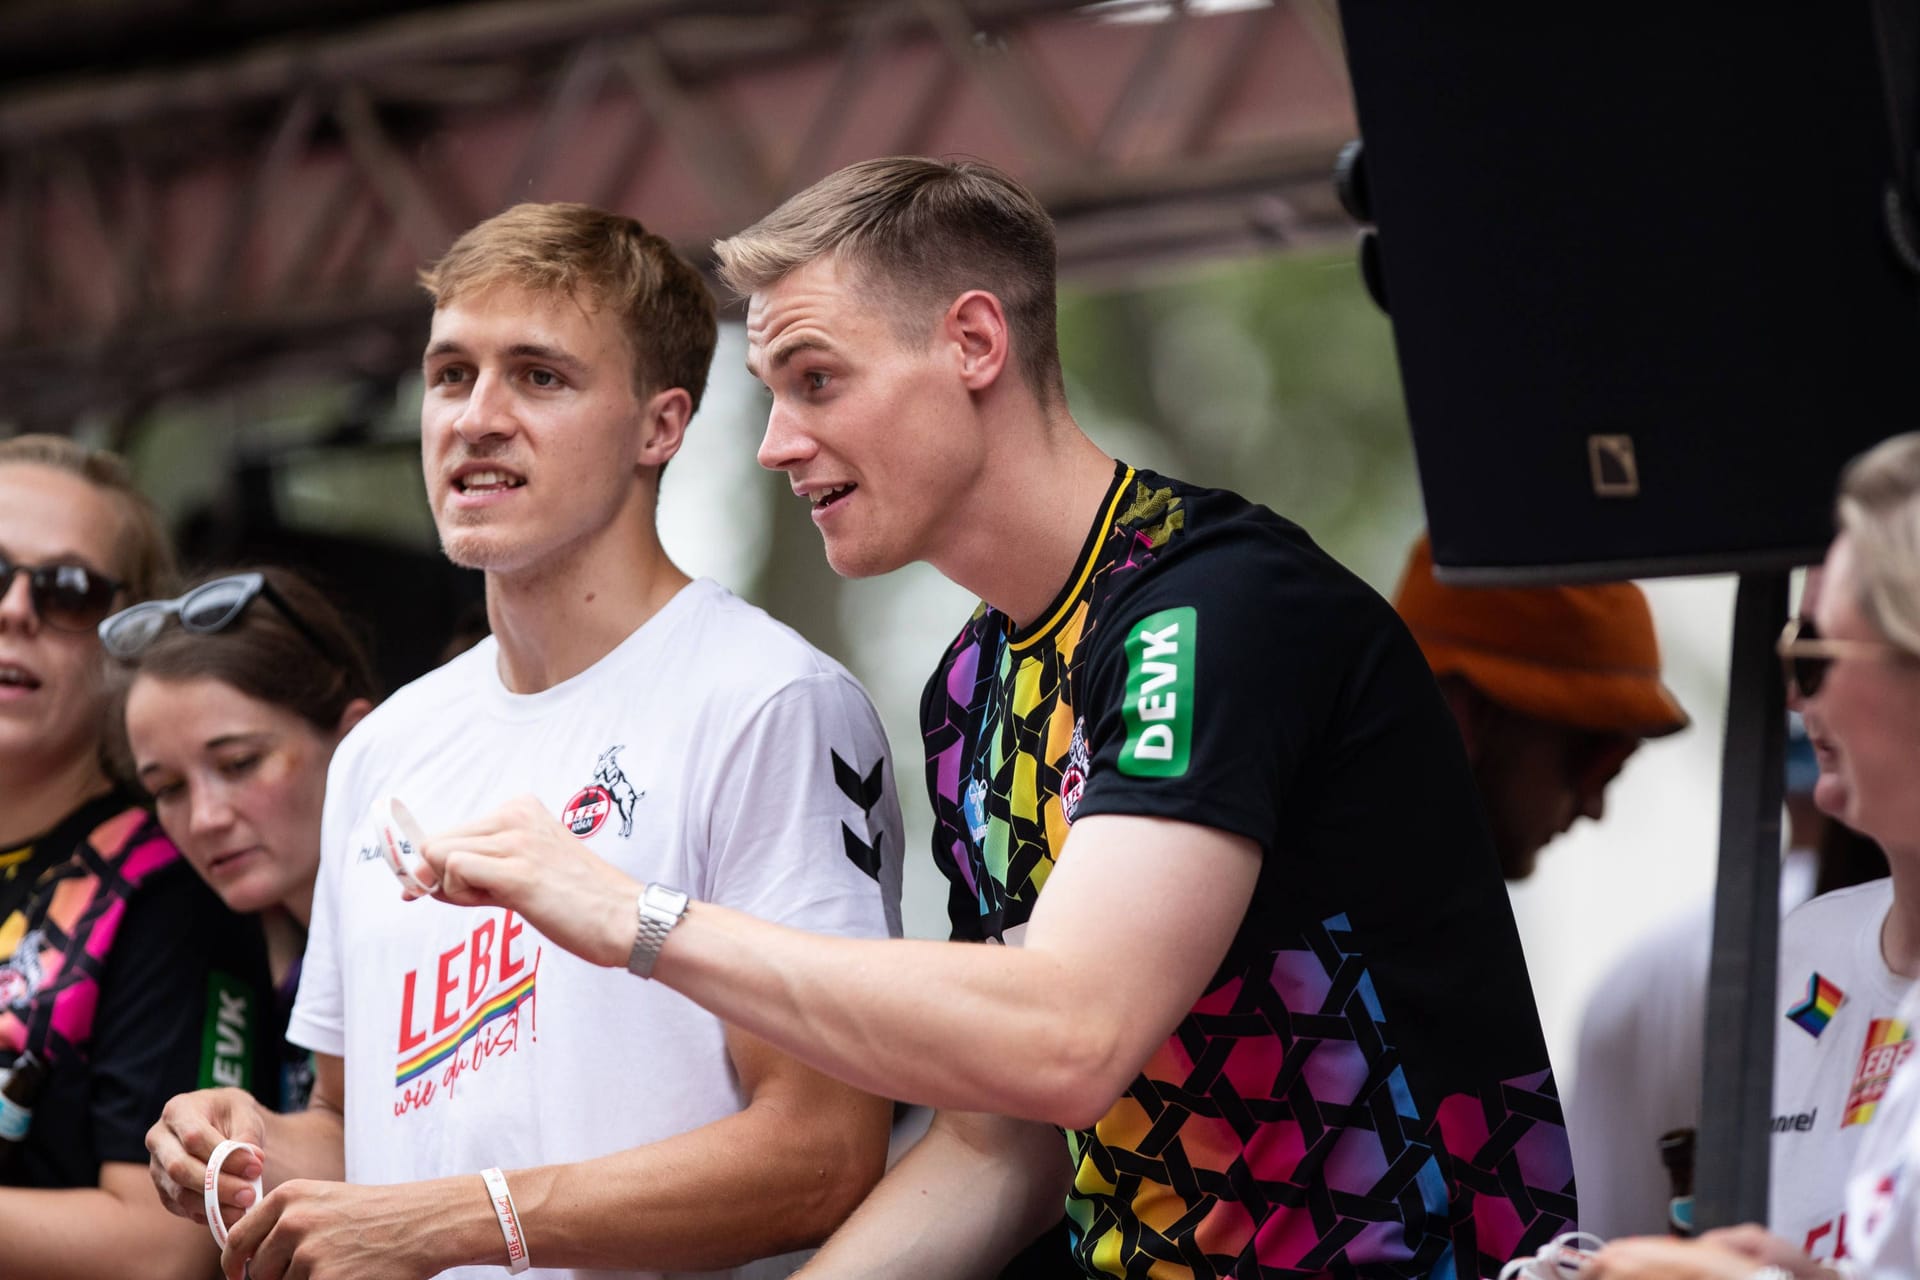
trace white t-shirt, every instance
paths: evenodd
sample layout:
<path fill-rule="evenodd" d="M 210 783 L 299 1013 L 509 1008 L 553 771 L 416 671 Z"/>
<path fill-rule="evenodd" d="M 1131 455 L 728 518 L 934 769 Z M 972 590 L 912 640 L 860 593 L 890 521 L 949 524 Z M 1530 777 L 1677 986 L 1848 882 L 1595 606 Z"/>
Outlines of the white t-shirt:
<path fill-rule="evenodd" d="M 903 827 L 883 730 L 865 694 L 846 671 L 758 610 L 705 579 L 689 586 L 588 671 L 538 694 L 512 695 L 499 680 L 492 638 L 398 692 L 347 736 L 330 766 L 313 922 L 288 1038 L 346 1061 L 346 1179 L 378 1185 L 473 1173 L 476 1198 L 485 1193 L 477 1172 L 582 1160 L 655 1142 L 726 1117 L 745 1105 L 718 1020 L 669 988 L 573 958 L 511 912 L 405 901 L 380 854 L 372 807 L 387 794 L 401 798 L 429 833 L 482 816 L 528 792 L 602 856 L 637 878 L 793 927 L 846 936 L 897 936 Z M 599 1272 L 538 1270 L 529 1275 L 581 1279 Z M 495 1276 L 498 1266 L 450 1270 L 448 1276 Z"/>
<path fill-rule="evenodd" d="M 1575 1166 L 1580 1227 L 1606 1238 L 1667 1231 L 1671 1188 L 1657 1145 L 1660 1135 L 1672 1129 L 1698 1126 L 1701 1105 L 1702 1031 L 1712 923 L 1711 902 L 1692 905 L 1663 922 L 1620 958 L 1596 987 L 1584 1014 L 1566 1117 Z"/>
<path fill-rule="evenodd" d="M 1848 1254 L 1855 1276 L 1907 1280 L 1920 1273 L 1920 1157 L 1920 1071 L 1908 1053 L 1876 1109 L 1875 1120 L 1860 1140 L 1845 1193 Z M 1897 1014 L 1910 1027 L 1920 1016 L 1920 986 L 1914 987 Z"/>
<path fill-rule="evenodd" d="M 1892 902 L 1892 880 L 1881 879 L 1821 896 L 1793 911 L 1782 924 L 1776 1009 L 1774 1113 L 1772 1121 L 1769 1226 L 1774 1233 L 1804 1249 L 1814 1260 L 1829 1262 L 1852 1253 L 1848 1224 L 1842 1215 L 1848 1174 L 1865 1134 L 1885 1124 L 1881 1101 L 1894 1069 L 1914 1048 L 1898 1011 L 1912 983 L 1887 969 L 1880 946 L 1881 927 Z"/>
<path fill-rule="evenodd" d="M 1575 1166 L 1580 1228 L 1605 1237 L 1661 1233 L 1668 1231 L 1672 1183 L 1659 1155 L 1658 1140 L 1666 1131 L 1699 1126 L 1703 1072 L 1703 1037 L 1713 915 L 1712 899 L 1702 899 L 1667 917 L 1626 951 L 1596 986 L 1583 1017 L 1566 1115 Z M 1780 897 L 1783 915 L 1811 897 L 1817 862 L 1810 850 L 1791 850 L 1781 864 Z"/>

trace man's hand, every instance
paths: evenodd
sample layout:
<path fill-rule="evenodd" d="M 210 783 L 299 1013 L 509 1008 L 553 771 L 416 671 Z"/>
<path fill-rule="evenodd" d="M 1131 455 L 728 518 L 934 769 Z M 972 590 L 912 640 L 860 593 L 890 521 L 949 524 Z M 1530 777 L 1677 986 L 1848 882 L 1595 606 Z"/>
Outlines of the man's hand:
<path fill-rule="evenodd" d="M 1753 1260 L 1756 1267 L 1777 1266 L 1790 1271 L 1804 1280 L 1831 1280 L 1832 1271 L 1808 1256 L 1804 1251 L 1787 1240 L 1771 1233 L 1758 1224 L 1748 1223 L 1733 1227 L 1712 1230 L 1699 1237 L 1703 1243 L 1737 1252 Z"/>
<path fill-rule="evenodd" d="M 162 1202 L 175 1214 L 205 1224 L 204 1183 L 207 1161 L 220 1141 L 234 1139 L 264 1149 L 266 1116 L 260 1104 L 243 1089 L 223 1088 L 178 1095 L 168 1102 L 159 1121 L 151 1127 L 145 1140 L 150 1154 L 150 1175 Z M 238 1151 L 222 1165 L 217 1192 L 228 1224 L 253 1204 L 254 1193 L 249 1183 L 262 1174 L 261 1161 L 251 1151 Z"/>
<path fill-rule="evenodd" d="M 1698 1240 L 1689 1241 L 1663 1237 L 1641 1237 L 1616 1240 L 1594 1255 L 1581 1272 L 1583 1280 L 1745 1280 L 1764 1265 L 1780 1266 L 1807 1280 L 1828 1275 L 1825 1270 L 1799 1250 L 1753 1224 L 1709 1233 Z"/>
<path fill-rule="evenodd" d="M 608 968 L 625 965 L 636 930 L 636 904 L 642 885 L 594 854 L 531 796 L 516 797 L 486 818 L 430 836 L 420 850 L 427 865 L 424 875 L 434 896 L 456 905 L 505 907 L 519 913 L 547 937 L 579 957 Z"/>
<path fill-rule="evenodd" d="M 442 1239 L 440 1215 L 427 1200 L 429 1183 L 365 1188 L 344 1183 L 296 1180 L 280 1185 L 234 1224 L 220 1262 L 227 1280 L 284 1280 L 422 1280 L 466 1259 L 431 1258 L 434 1242 Z M 476 1206 L 486 1202 L 478 1176 L 473 1177 L 472 1199 Z"/>

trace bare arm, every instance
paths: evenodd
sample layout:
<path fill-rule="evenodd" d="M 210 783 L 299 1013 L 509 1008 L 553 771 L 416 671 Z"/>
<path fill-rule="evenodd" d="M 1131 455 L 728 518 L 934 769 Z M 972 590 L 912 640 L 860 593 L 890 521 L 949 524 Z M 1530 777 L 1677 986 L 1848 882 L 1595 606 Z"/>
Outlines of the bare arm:
<path fill-rule="evenodd" d="M 696 1271 L 717 1269 L 816 1243 L 832 1231 L 871 1189 L 884 1168 L 891 1104 L 836 1083 L 744 1033 L 729 1029 L 728 1051 L 750 1101 L 741 1112 L 667 1140 L 589 1161 L 506 1172 L 535 1266 Z M 456 1265 L 498 1265 L 506 1258 L 500 1229 L 476 1169 L 470 1174 L 395 1187 L 366 1188 L 334 1183 L 285 1183 L 235 1226 L 222 1265 L 235 1278 L 250 1257 L 253 1280 L 278 1280 L 283 1274 L 352 1277 L 359 1280 L 425 1276 Z"/>
<path fill-rule="evenodd" d="M 0 1241 L 4 1241 L 4 1275 L 14 1280 L 121 1280 L 129 1273 L 129 1259 L 139 1259 L 138 1274 L 158 1280 L 205 1280 L 216 1272 L 216 1252 L 206 1228 L 170 1216 L 154 1197 L 144 1167 L 126 1161 L 103 1164 L 98 1187 L 61 1190 L 0 1188 Z"/>
<path fill-rule="evenodd" d="M 1052 1126 L 979 1113 L 940 1112 L 924 1138 L 895 1167 L 861 1207 L 800 1274 L 806 1280 L 886 1280 L 909 1275 L 921 1280 L 961 1280 L 994 1276 L 1015 1253 L 1061 1216 L 1071 1173 L 1063 1136 Z"/>
<path fill-rule="evenodd" d="M 1734 1228 L 1714 1231 L 1696 1240 L 1677 1240 L 1670 1237 L 1638 1237 L 1612 1241 L 1587 1261 L 1580 1275 L 1598 1280 L 1750 1280 L 1764 1267 L 1778 1267 L 1803 1280 L 1838 1280 L 1838 1273 L 1812 1260 L 1784 1240 L 1769 1235 L 1755 1223 Z"/>
<path fill-rule="evenodd" d="M 267 1153 L 266 1166 L 248 1153 L 236 1153 L 222 1165 L 219 1194 L 229 1223 L 253 1202 L 249 1179 L 261 1176 L 269 1189 L 291 1179 L 344 1179 L 344 1075 L 342 1058 L 316 1053 L 316 1078 L 307 1110 L 283 1115 L 269 1111 L 242 1089 L 214 1089 L 179 1095 L 171 1099 L 147 1135 L 150 1183 L 167 1209 L 176 1215 L 205 1224 L 203 1184 L 207 1161 L 220 1141 L 231 1139 L 251 1143 Z"/>
<path fill-rule="evenodd" d="M 1104 1114 L 1203 991 L 1224 956 L 1251 899 L 1261 859 L 1249 839 L 1191 824 L 1145 817 L 1091 816 L 1076 823 L 1033 913 L 1023 947 L 983 947 L 931 942 L 828 938 L 780 927 L 711 904 L 696 904 L 667 938 L 654 976 L 729 1022 L 760 1036 L 829 1074 L 870 1091 L 945 1109 L 994 1112 L 1081 1128 Z M 623 965 L 634 937 L 634 881 L 586 851 L 541 811 L 511 806 L 489 821 L 429 840 L 425 853 L 440 878 L 439 896 L 463 904 L 511 906 L 566 948 L 602 966 Z M 1115 944 L 1125 948 L 1127 981 L 1114 982 Z M 1115 921 L 1136 922 L 1117 936 Z"/>

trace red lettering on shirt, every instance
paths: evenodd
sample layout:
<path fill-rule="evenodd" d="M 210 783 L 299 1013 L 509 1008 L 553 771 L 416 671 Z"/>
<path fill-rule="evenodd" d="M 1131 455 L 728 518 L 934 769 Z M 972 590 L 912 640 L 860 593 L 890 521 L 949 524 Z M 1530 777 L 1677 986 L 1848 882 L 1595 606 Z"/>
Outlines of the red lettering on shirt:
<path fill-rule="evenodd" d="M 496 925 L 492 919 L 487 919 L 473 931 L 470 948 L 468 987 L 466 999 L 469 1008 L 476 1003 L 486 985 L 492 969 L 492 948 Z"/>
<path fill-rule="evenodd" d="M 439 958 L 435 1005 L 434 1034 L 439 1035 L 457 1024 L 461 1016 L 461 1010 L 448 1006 L 448 998 L 458 993 L 459 983 L 452 970 L 466 948 L 466 943 L 462 943 L 442 953 Z"/>
<path fill-rule="evenodd" d="M 409 971 L 404 975 L 400 1019 L 400 1029 L 397 1053 L 404 1056 L 424 1043 L 425 1032 L 415 1031 L 412 1026 L 411 1015 L 415 996 L 417 971 Z"/>
<path fill-rule="evenodd" d="M 525 967 L 525 962 L 515 957 L 512 948 L 514 940 L 519 937 L 524 925 L 512 911 L 504 912 L 500 934 L 498 974 L 500 983 L 507 983 L 515 980 Z"/>
<path fill-rule="evenodd" d="M 481 918 L 464 941 L 438 954 L 431 997 L 424 993 L 418 968 L 403 973 L 396 1056 L 403 1059 L 426 1047 L 430 1041 L 446 1035 L 503 988 L 524 978 L 537 964 L 537 952 L 530 964 L 522 945 L 525 922 L 509 911 Z"/>
<path fill-rule="evenodd" d="M 1843 1212 L 1839 1217 L 1819 1224 L 1807 1233 L 1803 1246 L 1803 1252 L 1818 1261 L 1837 1261 L 1848 1257 L 1845 1231 L 1847 1218 Z M 1830 1234 L 1834 1236 L 1834 1249 L 1830 1258 L 1821 1258 L 1815 1249 L 1816 1244 Z"/>

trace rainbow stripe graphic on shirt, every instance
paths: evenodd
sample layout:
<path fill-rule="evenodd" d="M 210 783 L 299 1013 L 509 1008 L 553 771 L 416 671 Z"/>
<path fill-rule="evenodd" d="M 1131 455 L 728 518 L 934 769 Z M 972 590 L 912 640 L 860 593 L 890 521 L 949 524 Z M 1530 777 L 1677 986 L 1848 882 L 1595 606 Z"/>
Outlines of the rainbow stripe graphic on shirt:
<path fill-rule="evenodd" d="M 487 1024 L 511 1013 L 534 995 L 537 972 L 498 995 L 475 1010 L 467 1019 L 441 1039 L 413 1056 L 400 1061 L 396 1069 L 396 1085 L 403 1085 L 452 1056 Z"/>
<path fill-rule="evenodd" d="M 1878 1018 L 1871 1021 L 1847 1101 L 1841 1128 L 1870 1122 L 1896 1071 L 1913 1050 L 1908 1024 L 1899 1018 Z"/>
<path fill-rule="evenodd" d="M 1844 992 L 1830 980 L 1815 972 L 1809 976 L 1807 998 L 1800 1003 L 1792 1006 L 1786 1011 L 1786 1018 L 1817 1039 L 1820 1036 L 1845 998 Z"/>

